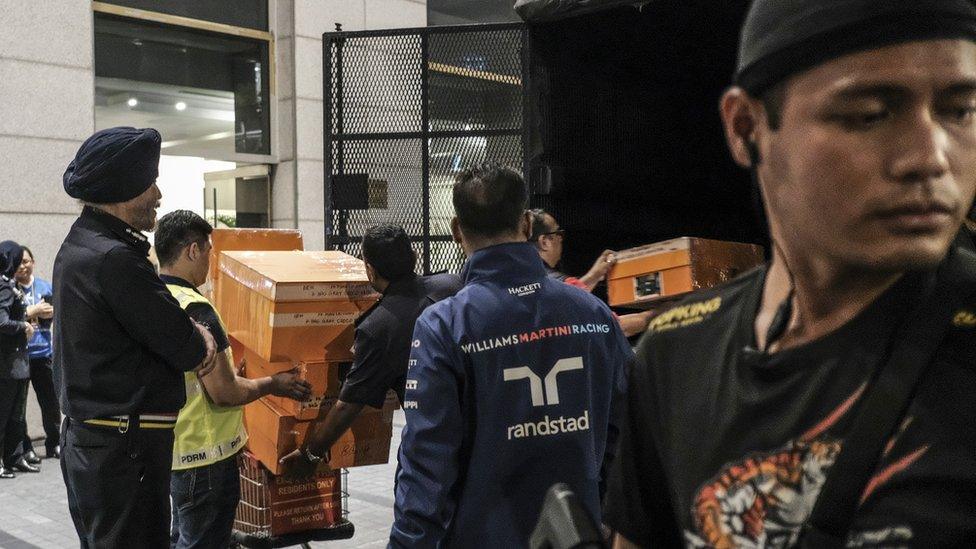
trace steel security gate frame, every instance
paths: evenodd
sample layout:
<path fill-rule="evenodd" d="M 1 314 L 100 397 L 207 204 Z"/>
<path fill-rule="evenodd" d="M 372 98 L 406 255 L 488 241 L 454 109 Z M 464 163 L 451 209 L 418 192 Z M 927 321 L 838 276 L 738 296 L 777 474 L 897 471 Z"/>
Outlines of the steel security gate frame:
<path fill-rule="evenodd" d="M 431 178 L 447 179 L 452 172 L 481 160 L 501 160 L 528 174 L 525 146 L 528 142 L 525 92 L 529 63 L 528 31 L 523 23 L 511 23 L 323 33 L 324 179 L 325 247 L 359 255 L 364 231 L 375 222 L 402 219 L 418 254 L 423 274 L 460 268 L 462 258 L 448 230 L 432 231 Z M 333 176 L 390 171 L 392 165 L 412 157 L 411 142 L 419 145 L 419 176 L 398 174 L 401 180 L 386 181 L 385 196 L 389 213 L 376 215 L 366 211 L 333 208 Z M 432 145 L 464 149 L 464 143 L 483 145 L 484 154 L 465 159 L 465 150 L 432 151 Z M 419 91 L 419 106 L 409 101 L 384 100 L 383 92 L 396 98 Z M 432 155 L 451 157 L 451 167 L 433 166 Z M 419 205 L 419 232 L 410 211 Z M 442 219 L 445 214 L 441 200 L 435 206 Z M 411 186 L 419 186 L 419 202 Z M 518 51 L 504 51 L 507 44 Z M 411 172 L 409 164 L 399 167 Z M 378 97 L 378 105 L 368 102 Z M 419 90 L 408 90 L 417 83 Z"/>

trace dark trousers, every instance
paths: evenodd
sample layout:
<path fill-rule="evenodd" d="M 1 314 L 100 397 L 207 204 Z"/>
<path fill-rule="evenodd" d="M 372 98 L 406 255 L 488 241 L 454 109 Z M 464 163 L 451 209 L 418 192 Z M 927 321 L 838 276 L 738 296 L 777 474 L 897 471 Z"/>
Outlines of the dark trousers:
<path fill-rule="evenodd" d="M 30 358 L 30 382 L 33 387 L 41 411 L 43 427 L 45 432 L 45 449 L 50 454 L 60 443 L 61 413 L 57 394 L 53 380 L 51 357 Z M 24 451 L 33 450 L 33 445 L 25 426 Z"/>
<path fill-rule="evenodd" d="M 67 490 L 69 510 L 83 548 L 169 548 L 170 499 L 169 494 L 170 472 L 174 437 L 171 429 L 141 429 L 131 423 L 127 433 L 120 433 L 118 428 L 90 426 L 66 417 L 62 429 L 61 467 Z"/>
<path fill-rule="evenodd" d="M 171 489 L 173 504 L 173 519 L 171 539 L 171 547 L 179 549 L 198 549 L 216 548 L 221 549 L 229 547 L 232 528 L 240 495 L 240 479 L 236 456 L 206 466 L 172 472 Z"/>
<path fill-rule="evenodd" d="M 20 458 L 23 453 L 22 442 L 25 436 L 26 422 L 26 407 L 28 380 L 8 379 L 0 379 L 0 442 L 2 442 L 3 465 L 9 467 Z"/>

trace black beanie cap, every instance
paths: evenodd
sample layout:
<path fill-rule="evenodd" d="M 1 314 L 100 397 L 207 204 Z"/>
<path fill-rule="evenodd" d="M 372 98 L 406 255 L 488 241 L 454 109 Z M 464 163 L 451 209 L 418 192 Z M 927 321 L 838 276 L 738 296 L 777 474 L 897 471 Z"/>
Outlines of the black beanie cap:
<path fill-rule="evenodd" d="M 968 0 L 755 0 L 751 6 L 741 33 L 738 66 L 734 82 L 756 98 L 772 87 L 792 76 L 844 55 L 911 41 L 961 38 L 976 41 L 976 7 Z"/>

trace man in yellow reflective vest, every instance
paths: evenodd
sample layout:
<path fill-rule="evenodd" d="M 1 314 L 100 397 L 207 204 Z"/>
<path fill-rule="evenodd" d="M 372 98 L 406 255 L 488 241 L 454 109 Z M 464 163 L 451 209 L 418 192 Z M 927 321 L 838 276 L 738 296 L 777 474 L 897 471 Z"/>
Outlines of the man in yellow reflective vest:
<path fill-rule="evenodd" d="M 155 246 L 160 265 L 160 277 L 189 316 L 209 328 L 216 342 L 218 363 L 211 373 L 199 378 L 191 372 L 185 376 L 186 403 L 180 412 L 176 423 L 171 482 L 173 520 L 171 532 L 173 547 L 228 547 L 240 490 L 236 456 L 248 438 L 243 426 L 241 406 L 269 394 L 303 400 L 310 396 L 310 386 L 293 371 L 253 380 L 237 375 L 227 336 L 219 316 L 208 300 L 195 289 L 205 281 L 209 266 L 211 225 L 192 211 L 178 210 L 161 217 L 155 236 Z"/>

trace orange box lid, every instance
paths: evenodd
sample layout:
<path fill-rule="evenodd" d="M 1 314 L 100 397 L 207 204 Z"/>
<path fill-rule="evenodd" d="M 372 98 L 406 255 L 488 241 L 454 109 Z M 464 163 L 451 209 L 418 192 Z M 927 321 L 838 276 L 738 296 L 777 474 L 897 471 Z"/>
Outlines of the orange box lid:
<path fill-rule="evenodd" d="M 219 272 L 219 254 L 224 251 L 239 250 L 304 250 L 302 233 L 296 229 L 244 228 L 215 228 L 210 236 L 212 245 L 207 281 L 203 293 L 208 296 L 210 286 L 214 284 Z"/>
<path fill-rule="evenodd" d="M 691 237 L 682 237 L 619 251 L 614 254 L 616 262 L 609 272 L 607 278 L 611 280 L 679 267 L 690 264 Z"/>
<path fill-rule="evenodd" d="M 369 285 L 363 261 L 339 251 L 228 251 L 220 254 L 220 270 L 222 274 L 228 276 L 270 300 L 277 302 L 352 300 L 378 298 L 378 294 Z"/>

